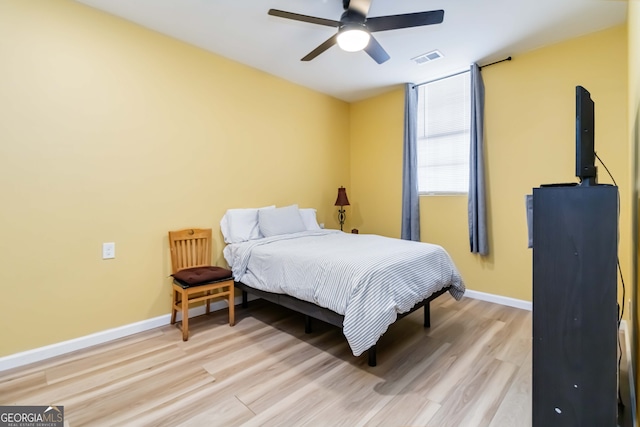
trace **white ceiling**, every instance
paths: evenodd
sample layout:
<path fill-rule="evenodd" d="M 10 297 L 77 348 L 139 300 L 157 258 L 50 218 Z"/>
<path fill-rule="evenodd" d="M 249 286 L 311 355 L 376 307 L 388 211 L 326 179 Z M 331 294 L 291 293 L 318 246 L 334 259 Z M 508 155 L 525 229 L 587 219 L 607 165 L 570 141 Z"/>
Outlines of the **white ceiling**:
<path fill-rule="evenodd" d="M 76 0 L 86 4 L 231 59 L 304 86 L 349 102 L 356 101 L 386 91 L 391 86 L 407 82 L 419 83 L 466 69 L 474 62 L 482 65 L 511 56 L 516 60 L 519 53 L 623 23 L 626 19 L 627 3 L 623 0 L 372 0 L 369 17 L 443 9 L 445 13 L 443 24 L 374 33 L 375 37 L 392 58 L 380 66 L 364 52 L 347 53 L 334 46 L 310 62 L 303 62 L 299 60 L 335 33 L 334 28 L 269 16 L 266 12 L 271 8 L 339 21 L 342 11 L 342 0 Z M 420 65 L 410 59 L 436 49 L 445 56 L 440 59 Z"/>

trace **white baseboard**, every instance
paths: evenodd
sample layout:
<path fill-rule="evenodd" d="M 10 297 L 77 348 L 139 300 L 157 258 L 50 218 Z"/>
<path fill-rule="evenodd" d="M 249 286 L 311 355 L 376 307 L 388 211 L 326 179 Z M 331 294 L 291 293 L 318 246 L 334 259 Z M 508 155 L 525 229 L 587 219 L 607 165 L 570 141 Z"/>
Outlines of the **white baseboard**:
<path fill-rule="evenodd" d="M 170 314 L 164 315 L 103 331 L 74 339 L 14 354 L 0 358 L 0 372 L 10 369 L 30 364 L 75 351 L 148 330 L 169 324 L 171 318 Z M 189 309 L 189 318 L 205 314 L 207 308 L 203 305 Z M 215 311 L 228 307 L 224 301 L 218 301 L 211 304 L 211 310 Z M 235 297 L 236 306 L 241 303 L 241 297 Z M 176 320 L 181 320 L 182 316 L 179 312 Z M 248 299 L 251 300 L 257 299 L 250 295 Z"/>
<path fill-rule="evenodd" d="M 169 324 L 170 320 L 170 314 L 164 315 L 85 336 L 70 340 L 18 353 L 0 358 L 0 372 L 17 367 L 23 366 L 82 349 L 151 329 Z M 532 310 L 532 303 L 525 301 L 476 291 L 466 290 L 465 296 L 476 299 L 528 310 Z M 189 318 L 205 314 L 205 305 L 189 309 Z M 227 307 L 223 300 L 211 304 L 211 310 L 216 311 Z M 241 303 L 241 297 L 236 297 L 236 305 Z M 179 312 L 176 320 L 182 320 Z M 249 300 L 258 299 L 250 295 Z"/>
<path fill-rule="evenodd" d="M 491 294 L 486 293 L 467 289 L 464 295 L 470 298 L 494 303 L 526 310 L 531 311 L 533 307 L 532 302 Z"/>

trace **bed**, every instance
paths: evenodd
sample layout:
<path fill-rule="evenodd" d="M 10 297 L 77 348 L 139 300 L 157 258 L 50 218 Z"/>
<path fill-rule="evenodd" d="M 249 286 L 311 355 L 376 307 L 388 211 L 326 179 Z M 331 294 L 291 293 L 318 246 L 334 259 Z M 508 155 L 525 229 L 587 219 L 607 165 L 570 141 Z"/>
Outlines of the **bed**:
<path fill-rule="evenodd" d="M 223 252 L 239 288 L 243 291 L 243 306 L 249 293 L 305 314 L 307 332 L 312 317 L 341 327 L 354 356 L 368 352 L 370 366 L 376 366 L 376 342 L 395 321 L 424 306 L 424 324 L 430 326 L 429 302 L 446 293 L 459 300 L 465 292 L 464 282 L 448 254 L 441 246 L 366 234 L 351 234 L 336 230 L 321 229 L 316 222 L 314 209 L 299 209 L 295 204 L 284 208 L 267 207 L 258 209 L 228 210 L 221 222 L 221 228 L 227 244 Z"/>

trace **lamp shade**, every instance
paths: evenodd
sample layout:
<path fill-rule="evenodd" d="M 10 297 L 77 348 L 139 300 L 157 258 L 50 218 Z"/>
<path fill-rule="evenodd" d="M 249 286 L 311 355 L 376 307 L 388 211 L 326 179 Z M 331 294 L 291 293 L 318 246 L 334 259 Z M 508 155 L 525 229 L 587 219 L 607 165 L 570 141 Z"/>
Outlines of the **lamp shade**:
<path fill-rule="evenodd" d="M 338 190 L 337 200 L 336 198 L 335 206 L 348 206 L 350 205 L 349 201 L 347 197 L 346 190 L 345 188 L 341 186 Z"/>

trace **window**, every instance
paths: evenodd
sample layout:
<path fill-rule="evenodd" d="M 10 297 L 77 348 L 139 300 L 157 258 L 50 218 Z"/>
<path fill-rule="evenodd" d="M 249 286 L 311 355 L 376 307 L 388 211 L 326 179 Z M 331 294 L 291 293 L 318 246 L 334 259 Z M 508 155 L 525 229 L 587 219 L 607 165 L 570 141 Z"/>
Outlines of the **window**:
<path fill-rule="evenodd" d="M 463 73 L 422 85 L 418 88 L 417 147 L 419 193 L 424 194 L 459 194 L 468 192 L 470 137 L 470 72 Z"/>

